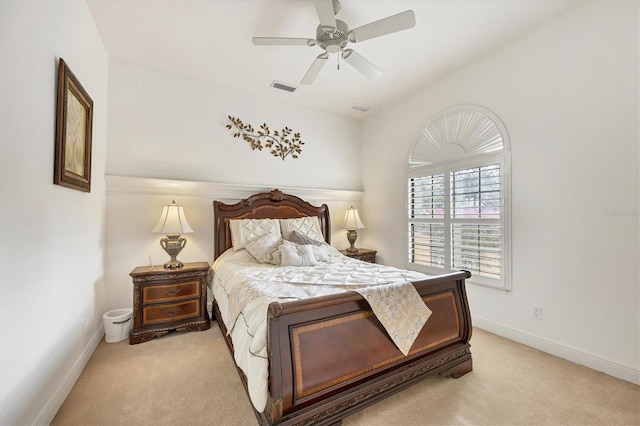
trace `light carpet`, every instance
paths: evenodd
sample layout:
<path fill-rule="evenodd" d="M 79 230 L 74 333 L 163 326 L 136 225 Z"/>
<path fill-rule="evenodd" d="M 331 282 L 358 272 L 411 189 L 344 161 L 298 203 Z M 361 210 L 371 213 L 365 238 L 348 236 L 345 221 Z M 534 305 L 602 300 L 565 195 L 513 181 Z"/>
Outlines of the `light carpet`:
<path fill-rule="evenodd" d="M 547 354 L 475 328 L 471 340 L 474 371 L 458 379 L 430 377 L 345 419 L 344 426 L 408 425 L 640 425 L 640 387 Z M 213 321 L 211 329 L 203 332 L 175 332 L 138 345 L 129 345 L 127 341 L 112 344 L 101 342 L 53 421 L 53 425 L 257 425 L 256 419 L 217 324 Z"/>

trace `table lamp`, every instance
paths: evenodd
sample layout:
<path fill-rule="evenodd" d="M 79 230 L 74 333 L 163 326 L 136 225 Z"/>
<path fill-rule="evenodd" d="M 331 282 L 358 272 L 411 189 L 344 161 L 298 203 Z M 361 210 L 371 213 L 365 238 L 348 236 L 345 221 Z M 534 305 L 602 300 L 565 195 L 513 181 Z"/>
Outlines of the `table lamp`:
<path fill-rule="evenodd" d="M 183 207 L 178 205 L 173 201 L 171 205 L 164 205 L 161 216 L 152 232 L 167 235 L 160 240 L 160 245 L 169 255 L 171 259 L 163 265 L 165 269 L 177 269 L 183 267 L 183 263 L 177 260 L 176 258 L 186 244 L 186 238 L 181 237 L 181 234 L 192 233 L 193 231 L 186 219 Z"/>
<path fill-rule="evenodd" d="M 350 243 L 350 246 L 347 250 L 347 252 L 352 253 L 356 253 L 359 251 L 353 246 L 357 238 L 357 229 L 365 228 L 360 219 L 359 214 L 357 209 L 351 207 L 346 211 L 344 221 L 341 227 L 347 230 L 347 238 Z"/>

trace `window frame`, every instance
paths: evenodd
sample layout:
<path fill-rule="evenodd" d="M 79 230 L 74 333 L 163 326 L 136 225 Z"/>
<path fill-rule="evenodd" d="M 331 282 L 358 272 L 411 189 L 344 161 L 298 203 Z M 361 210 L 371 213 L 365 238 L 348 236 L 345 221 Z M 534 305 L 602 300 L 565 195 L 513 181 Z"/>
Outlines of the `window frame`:
<path fill-rule="evenodd" d="M 481 221 L 487 223 L 499 221 L 501 232 L 501 274 L 500 279 L 495 279 L 478 275 L 473 273 L 471 277 L 467 282 L 474 284 L 511 291 L 511 283 L 511 174 L 510 151 L 505 149 L 501 151 L 438 164 L 430 164 L 411 167 L 407 173 L 405 196 L 406 220 L 405 226 L 407 242 L 405 260 L 407 268 L 435 275 L 451 272 L 452 259 L 451 246 L 451 225 L 455 222 L 461 223 Z M 408 186 L 411 178 L 431 176 L 443 173 L 445 183 L 444 196 L 445 214 L 441 222 L 444 226 L 445 237 L 444 242 L 444 269 L 415 263 L 410 261 L 410 255 L 411 237 L 409 231 L 412 223 L 440 223 L 438 219 L 410 219 L 410 202 Z M 500 219 L 452 219 L 451 204 L 451 187 L 450 176 L 451 172 L 491 165 L 500 163 Z"/>

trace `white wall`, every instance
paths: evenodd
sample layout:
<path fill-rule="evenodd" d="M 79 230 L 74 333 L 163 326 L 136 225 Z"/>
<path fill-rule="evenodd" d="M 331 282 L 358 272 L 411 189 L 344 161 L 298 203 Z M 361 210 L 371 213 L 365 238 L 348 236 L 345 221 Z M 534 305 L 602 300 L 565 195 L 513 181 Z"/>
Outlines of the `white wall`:
<path fill-rule="evenodd" d="M 415 136 L 427 120 L 443 108 L 458 104 L 477 104 L 496 112 L 508 129 L 512 147 L 513 290 L 509 292 L 471 285 L 467 286 L 475 325 L 638 383 L 639 353 L 639 192 L 639 44 L 638 1 L 586 2 L 533 32 L 472 63 L 433 86 L 365 121 L 363 132 L 363 209 L 369 213 L 366 245 L 378 249 L 384 262 L 403 267 L 406 257 L 406 164 Z M 531 319 L 532 304 L 543 308 L 543 320 Z M 377 172 L 383 167 L 390 172 L 384 176 Z"/>
<path fill-rule="evenodd" d="M 195 232 L 187 236 L 187 245 L 178 258 L 183 261 L 213 261 L 213 200 L 238 201 L 240 194 L 251 194 L 250 190 L 288 189 L 295 194 L 302 189 L 319 203 L 330 202 L 334 232 L 338 231 L 339 220 L 351 203 L 357 206 L 361 198 L 360 135 L 360 121 L 317 110 L 296 106 L 286 102 L 264 98 L 198 80 L 112 58 L 109 62 L 109 128 L 107 162 L 107 172 L 113 185 L 107 186 L 107 304 L 109 309 L 132 306 L 132 288 L 129 273 L 134 267 L 150 263 L 161 264 L 169 259 L 158 243 L 162 236 L 151 233 L 164 205 L 174 200 L 185 207 L 187 219 Z M 257 128 L 264 122 L 274 131 L 287 126 L 300 134 L 304 144 L 300 158 L 283 160 L 272 156 L 266 151 L 252 151 L 247 143 L 225 128 L 228 114 L 237 117 Z M 337 247 L 346 248 L 348 244 L 345 237 L 333 239 Z M 315 193 L 308 193 L 308 188 L 321 190 Z M 326 194 L 327 199 L 319 199 L 317 194 Z"/>
<path fill-rule="evenodd" d="M 107 174 L 112 175 L 247 184 L 291 185 L 294 178 L 296 186 L 316 188 L 349 189 L 361 189 L 359 153 L 360 127 L 357 120 L 258 96 L 194 79 L 112 58 L 109 67 L 109 143 L 107 165 Z M 304 145 L 299 159 L 288 158 L 284 161 L 269 154 L 266 148 L 262 151 L 252 151 L 249 144 L 240 138 L 233 138 L 231 131 L 225 128 L 230 114 L 257 128 L 264 122 L 273 130 L 280 130 L 286 126 L 301 134 Z M 285 94 L 285 98 L 296 94 Z"/>
<path fill-rule="evenodd" d="M 105 232 L 105 185 L 104 180 L 106 153 L 108 58 L 88 8 L 84 2 L 1 1 L 0 6 L 0 210 L 0 424 L 48 424 L 54 416 L 103 334 L 102 316 L 105 304 L 104 250 Z M 55 134 L 57 65 L 60 57 L 64 59 L 94 101 L 93 132 L 92 190 L 89 194 L 53 184 L 53 169 Z"/>

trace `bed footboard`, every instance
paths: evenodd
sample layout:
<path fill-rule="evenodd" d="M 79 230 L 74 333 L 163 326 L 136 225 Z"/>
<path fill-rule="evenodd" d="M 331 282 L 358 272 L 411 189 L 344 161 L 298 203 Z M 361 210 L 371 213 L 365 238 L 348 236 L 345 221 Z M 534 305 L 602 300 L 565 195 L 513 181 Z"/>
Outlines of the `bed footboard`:
<path fill-rule="evenodd" d="M 353 292 L 285 303 L 272 303 L 269 308 L 268 341 L 270 368 L 270 394 L 266 409 L 259 417 L 263 424 L 338 424 L 344 417 L 408 386 L 422 378 L 437 373 L 457 378 L 472 370 L 472 362 L 469 342 L 472 330 L 470 313 L 465 288 L 465 279 L 471 275 L 463 271 L 434 277 L 413 284 L 433 313 L 414 343 L 408 356 L 404 356 L 392 342 L 362 296 Z"/>

